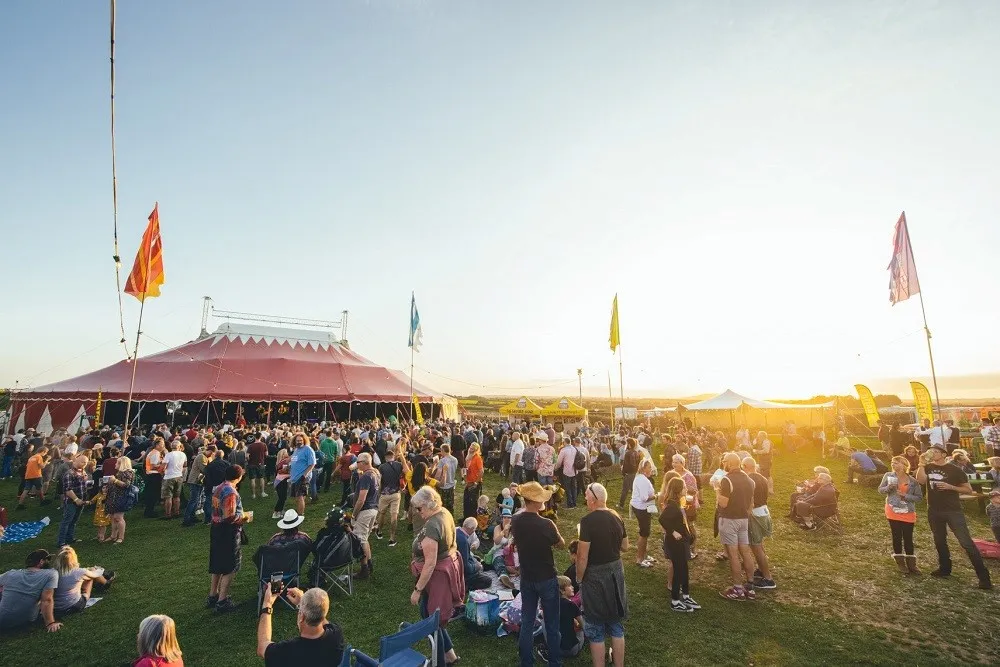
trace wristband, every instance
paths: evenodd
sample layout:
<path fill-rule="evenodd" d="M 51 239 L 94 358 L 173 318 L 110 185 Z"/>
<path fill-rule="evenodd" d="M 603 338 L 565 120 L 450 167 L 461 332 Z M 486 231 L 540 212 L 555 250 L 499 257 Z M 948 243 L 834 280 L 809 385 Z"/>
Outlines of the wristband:
<path fill-rule="evenodd" d="M 271 607 L 262 607 L 259 613 L 259 616 L 266 614 L 271 615 L 273 614 L 273 608 Z"/>
<path fill-rule="evenodd" d="M 50 627 L 58 623 L 58 621 L 53 621 L 53 622 L 46 624 L 46 628 Z"/>
<path fill-rule="evenodd" d="M 414 590 L 417 592 L 422 594 L 424 592 L 423 589 L 420 589 L 416 587 L 414 587 Z"/>

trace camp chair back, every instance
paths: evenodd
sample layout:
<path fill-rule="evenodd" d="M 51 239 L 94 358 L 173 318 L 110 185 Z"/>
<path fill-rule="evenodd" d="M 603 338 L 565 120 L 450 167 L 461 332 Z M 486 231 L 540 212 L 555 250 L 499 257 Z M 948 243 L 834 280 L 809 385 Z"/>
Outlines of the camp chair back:
<path fill-rule="evenodd" d="M 818 505 L 813 507 L 813 517 L 816 522 L 817 529 L 829 531 L 839 535 L 844 533 L 844 528 L 839 509 L 839 503 L 840 491 L 836 490 L 836 503 L 825 505 Z"/>
<path fill-rule="evenodd" d="M 322 539 L 316 544 L 314 553 L 315 571 L 313 585 L 331 591 L 335 587 L 348 596 L 353 595 L 354 554 L 350 533 L 344 532 L 337 538 L 331 537 Z"/>
<path fill-rule="evenodd" d="M 271 546 L 265 545 L 258 548 L 254 556 L 254 563 L 258 570 L 258 609 L 262 603 L 264 586 L 269 586 L 271 575 L 277 573 L 282 573 L 282 582 L 287 586 L 297 586 L 300 568 L 300 550 L 296 544 L 289 544 L 280 546 Z M 290 608 L 296 609 L 283 595 L 280 599 Z"/>
<path fill-rule="evenodd" d="M 440 613 L 437 609 L 432 615 L 414 624 L 401 624 L 398 633 L 380 638 L 379 657 L 377 661 L 355 649 L 351 651 L 355 664 L 364 667 L 433 667 L 437 666 L 438 638 L 438 629 L 440 621 Z M 413 645 L 425 639 L 429 640 L 431 652 L 429 658 L 413 648 Z"/>

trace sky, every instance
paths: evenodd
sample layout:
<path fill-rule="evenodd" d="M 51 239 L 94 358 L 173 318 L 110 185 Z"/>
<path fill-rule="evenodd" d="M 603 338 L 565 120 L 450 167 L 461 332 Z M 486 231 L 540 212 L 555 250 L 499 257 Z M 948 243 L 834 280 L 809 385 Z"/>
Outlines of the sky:
<path fill-rule="evenodd" d="M 995 308 L 1000 129 L 997 123 L 1000 2 L 648 2 L 303 1 L 119 2 L 116 43 L 118 224 L 124 283 L 154 201 L 159 203 L 166 278 L 161 297 L 147 301 L 140 355 L 178 345 L 197 336 L 205 294 L 221 309 L 333 320 L 348 309 L 351 349 L 392 368 L 409 369 L 408 326 L 411 291 L 420 310 L 425 344 L 414 359 L 418 381 L 455 394 L 577 394 L 581 367 L 585 395 L 606 395 L 609 375 L 617 396 L 619 363 L 607 345 L 612 298 L 619 294 L 622 376 L 626 396 L 684 396 L 734 390 L 751 396 L 790 398 L 851 391 L 855 382 L 905 394 L 907 381 L 930 375 L 918 298 L 890 307 L 887 270 L 895 221 L 906 210 L 944 397 L 1000 396 L 1000 312 Z M 0 7 L 0 218 L 7 269 L 0 387 L 37 387 L 123 359 L 114 268 L 110 133 L 108 1 L 13 0 Z M 140 303 L 124 296 L 124 327 L 133 346 Z"/>

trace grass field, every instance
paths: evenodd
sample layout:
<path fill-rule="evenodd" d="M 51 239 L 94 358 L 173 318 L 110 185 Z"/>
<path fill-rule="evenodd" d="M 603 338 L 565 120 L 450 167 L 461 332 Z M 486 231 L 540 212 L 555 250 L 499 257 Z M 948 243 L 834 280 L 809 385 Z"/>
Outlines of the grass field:
<path fill-rule="evenodd" d="M 692 565 L 692 593 L 705 609 L 685 615 L 669 612 L 663 560 L 650 570 L 639 570 L 629 557 L 626 568 L 631 615 L 626 625 L 628 665 L 930 665 L 995 663 L 997 593 L 974 590 L 976 578 L 964 554 L 953 541 L 955 573 L 948 581 L 900 577 L 889 557 L 890 543 L 879 496 L 875 490 L 839 484 L 847 531 L 843 537 L 805 532 L 782 518 L 795 480 L 806 478 L 817 461 L 807 453 L 775 459 L 775 494 L 770 505 L 775 518 L 775 534 L 767 546 L 779 589 L 761 592 L 757 602 L 728 602 L 717 593 L 728 582 L 728 566 L 714 562 L 709 510 L 699 518 L 703 553 Z M 267 501 L 244 499 L 247 509 L 255 509 L 259 521 L 249 527 L 252 543 L 234 587 L 234 599 L 242 603 L 239 610 L 220 617 L 202 607 L 209 588 L 207 528 L 181 529 L 177 523 L 142 519 L 140 510 L 132 511 L 124 545 L 97 544 L 89 512 L 80 521 L 77 546 L 83 565 L 99 564 L 119 572 L 118 581 L 100 604 L 72 618 L 53 635 L 37 630 L 0 637 L 0 662 L 6 667 L 35 665 L 118 666 L 135 659 L 135 637 L 139 621 L 150 613 L 166 613 L 176 620 L 186 665 L 261 665 L 255 654 L 255 572 L 249 554 L 274 531 Z M 392 633 L 399 621 L 417 619 L 416 609 L 407 603 L 412 580 L 408 572 L 409 540 L 405 528 L 399 546 L 389 549 L 384 542 L 373 542 L 379 571 L 373 581 L 359 582 L 353 598 L 333 596 L 331 618 L 343 627 L 347 641 L 371 655 L 377 653 L 378 636 Z M 451 628 L 456 649 L 466 666 L 503 666 L 516 664 L 515 639 L 477 636 L 456 621 Z M 30 549 L 56 547 L 58 511 L 49 505 L 53 523 L 38 539 L 0 549 L 0 571 L 20 566 Z M 916 534 L 919 561 L 926 574 L 937 563 L 921 506 Z M 315 535 L 333 498 L 328 494 L 308 510 L 304 530 Z M 278 606 L 273 618 L 276 639 L 294 634 L 294 613 Z M 559 528 L 569 540 L 584 509 L 561 511 Z M 967 509 L 974 536 L 989 537 L 987 521 L 972 504 Z M 0 504 L 13 508 L 16 481 L 0 481 Z M 12 522 L 44 516 L 36 502 L 23 512 L 10 511 Z M 832 465 L 836 481 L 844 478 L 844 463 Z M 487 486 L 494 494 L 501 481 L 488 474 Z M 568 564 L 565 553 L 556 555 L 561 569 Z M 607 483 L 616 498 L 620 480 Z M 627 519 L 634 545 L 636 523 Z M 590 664 L 583 656 L 567 664 Z M 707 492 L 708 508 L 715 503 Z"/>

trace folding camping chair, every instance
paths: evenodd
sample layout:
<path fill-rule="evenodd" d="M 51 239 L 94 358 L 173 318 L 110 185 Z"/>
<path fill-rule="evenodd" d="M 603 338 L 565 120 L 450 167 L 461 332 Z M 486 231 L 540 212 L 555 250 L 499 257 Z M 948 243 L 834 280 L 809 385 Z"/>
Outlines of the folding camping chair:
<path fill-rule="evenodd" d="M 398 633 L 380 638 L 379 659 L 376 660 L 355 649 L 350 650 L 355 665 L 363 667 L 435 667 L 438 663 L 437 654 L 439 649 L 437 633 L 440 620 L 440 612 L 436 610 L 432 615 L 414 624 L 401 623 Z M 425 638 L 429 640 L 431 649 L 431 658 L 427 657 L 411 647 Z"/>
<path fill-rule="evenodd" d="M 258 548 L 254 555 L 254 563 L 258 570 L 258 608 L 262 605 L 264 586 L 269 586 L 272 574 L 282 573 L 282 583 L 288 587 L 297 586 L 300 572 L 300 549 L 295 543 L 279 546 L 269 546 L 265 545 Z M 296 609 L 283 595 L 279 597 L 290 609 Z"/>
<path fill-rule="evenodd" d="M 839 535 L 844 534 L 844 528 L 839 509 L 839 502 L 831 505 L 822 505 L 813 507 L 813 519 L 815 522 L 816 529 L 830 532 Z M 821 517 L 816 514 L 816 510 L 823 510 L 831 508 L 835 510 L 831 515 Z"/>
<path fill-rule="evenodd" d="M 314 573 L 312 573 L 313 586 L 324 588 L 328 591 L 332 591 L 334 586 L 348 596 L 353 594 L 354 555 L 353 534 L 345 532 L 338 537 L 329 536 L 319 541 L 314 547 Z"/>

